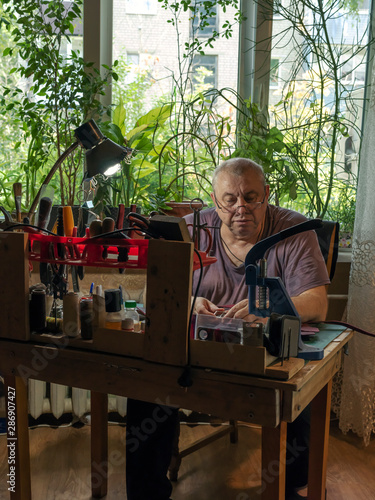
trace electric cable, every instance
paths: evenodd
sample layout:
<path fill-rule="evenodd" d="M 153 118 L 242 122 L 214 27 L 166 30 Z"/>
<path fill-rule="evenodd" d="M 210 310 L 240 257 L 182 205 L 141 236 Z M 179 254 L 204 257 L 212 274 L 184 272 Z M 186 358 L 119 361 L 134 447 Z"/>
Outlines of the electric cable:
<path fill-rule="evenodd" d="M 179 386 L 186 388 L 192 386 L 193 383 L 191 375 L 191 360 L 190 339 L 190 335 L 192 322 L 192 318 L 196 301 L 203 276 L 203 263 L 200 254 L 198 250 L 194 248 L 194 251 L 197 255 L 199 260 L 200 266 L 200 271 L 197 286 L 193 296 L 193 300 L 191 306 L 188 325 L 188 333 L 187 356 L 187 363 L 182 374 L 178 379 Z"/>

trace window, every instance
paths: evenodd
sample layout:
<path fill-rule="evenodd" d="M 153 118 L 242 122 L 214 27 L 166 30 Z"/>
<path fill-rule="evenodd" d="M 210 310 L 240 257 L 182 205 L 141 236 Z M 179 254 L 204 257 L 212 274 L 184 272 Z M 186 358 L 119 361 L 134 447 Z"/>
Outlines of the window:
<path fill-rule="evenodd" d="M 191 35 L 197 37 L 208 37 L 212 35 L 214 31 L 217 31 L 218 27 L 218 18 L 217 5 L 211 6 L 211 16 L 205 19 L 201 19 L 201 15 L 203 11 L 202 0 L 196 0 L 194 7 L 194 12 L 192 12 L 191 25 Z"/>
<path fill-rule="evenodd" d="M 195 92 L 198 92 L 212 88 L 217 88 L 217 55 L 198 55 L 194 57 L 192 67 L 192 74 L 193 88 Z"/>
<path fill-rule="evenodd" d="M 137 52 L 136 54 L 128 53 L 127 56 L 127 62 L 131 65 L 139 65 L 139 55 Z"/>
<path fill-rule="evenodd" d="M 355 147 L 352 137 L 348 137 L 345 142 L 344 168 L 345 172 L 353 172 L 353 162 L 355 162 L 357 158 Z"/>
<path fill-rule="evenodd" d="M 281 62 L 280 58 L 271 58 L 270 69 L 270 88 L 275 89 L 275 88 L 279 88 L 280 80 L 280 68 L 281 70 L 280 63 Z"/>
<path fill-rule="evenodd" d="M 359 2 L 358 8 L 358 12 L 360 13 L 365 12 L 363 13 L 368 13 L 370 9 L 370 0 L 363 0 Z"/>
<path fill-rule="evenodd" d="M 287 4 L 287 0 L 274 0 L 273 7 L 274 14 L 273 17 L 274 19 L 278 19 L 282 18 L 281 12 L 286 5 Z"/>
<path fill-rule="evenodd" d="M 83 27 L 82 20 L 78 18 L 74 24 L 74 33 L 66 33 L 72 36 L 83 36 Z M 45 18 L 47 23 L 48 21 L 51 26 L 53 30 L 55 30 L 59 31 L 59 28 L 56 28 L 53 17 L 47 16 L 45 14 L 47 7 L 46 5 L 41 5 L 41 12 Z M 64 10 L 68 12 L 72 7 L 72 1 L 63 1 Z"/>
<path fill-rule="evenodd" d="M 157 0 L 125 0 L 125 9 L 127 14 L 134 14 L 153 15 L 157 15 Z"/>
<path fill-rule="evenodd" d="M 363 85 L 365 81 L 366 71 L 366 61 L 364 55 L 358 54 L 350 58 L 350 54 L 346 55 L 341 68 L 341 80 L 343 84 Z"/>
<path fill-rule="evenodd" d="M 140 58 L 138 53 L 128 53 L 127 56 L 127 62 L 129 66 L 129 70 L 126 74 L 125 78 L 125 82 L 126 84 L 130 84 L 136 81 L 137 77 L 137 68 L 135 67 L 138 67 L 140 62 Z"/>

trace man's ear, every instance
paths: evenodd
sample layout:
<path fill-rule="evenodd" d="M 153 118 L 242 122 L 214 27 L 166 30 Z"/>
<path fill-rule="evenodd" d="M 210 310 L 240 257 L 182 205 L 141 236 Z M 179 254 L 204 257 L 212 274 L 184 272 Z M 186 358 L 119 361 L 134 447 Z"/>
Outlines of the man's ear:
<path fill-rule="evenodd" d="M 216 202 L 214 193 L 212 191 L 210 194 L 211 198 L 215 205 L 216 207 Z"/>
<path fill-rule="evenodd" d="M 270 192 L 270 186 L 267 184 L 265 187 L 265 200 L 269 201 L 268 200 Z"/>

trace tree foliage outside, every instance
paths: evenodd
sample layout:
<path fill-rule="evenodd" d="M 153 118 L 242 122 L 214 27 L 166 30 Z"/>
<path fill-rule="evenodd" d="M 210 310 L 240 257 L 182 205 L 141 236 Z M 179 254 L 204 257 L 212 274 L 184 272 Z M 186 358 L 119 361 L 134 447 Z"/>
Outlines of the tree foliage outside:
<path fill-rule="evenodd" d="M 273 47 L 285 45 L 290 50 L 287 58 L 289 73 L 278 92 L 277 101 L 268 108 L 267 121 L 257 104 L 239 95 L 235 89 L 214 89 L 208 83 L 210 72 L 203 68 L 192 77 L 192 61 L 195 54 L 204 54 L 205 47 L 211 47 L 219 37 L 230 37 L 234 25 L 228 22 L 210 37 L 200 38 L 199 32 L 216 12 L 215 5 L 235 7 L 234 24 L 243 20 L 237 0 L 217 2 L 158 0 L 170 13 L 169 21 L 175 28 L 178 42 L 180 16 L 199 19 L 188 43 L 179 46 L 177 74 L 171 74 L 172 93 L 160 96 L 151 109 L 144 104 L 154 82 L 152 72 L 139 70 L 135 76 L 125 56 L 120 56 L 103 80 L 90 62 L 84 62 L 78 50 L 65 57 L 60 54 L 61 43 L 71 39 L 75 21 L 81 14 L 81 0 L 74 1 L 71 12 L 63 9 L 61 0 L 34 2 L 4 0 L 0 35 L 3 63 L 0 75 L 2 88 L 2 119 L 7 118 L 0 170 L 0 184 L 11 170 L 8 186 L 0 185 L 1 204 L 11 207 L 11 184 L 18 179 L 25 183 L 28 203 L 45 174 L 61 152 L 71 143 L 74 128 L 93 115 L 100 117 L 107 111 L 112 120 L 100 124 L 106 135 L 121 144 L 127 144 L 135 149 L 132 164 L 123 164 L 120 174 L 110 179 L 99 179 L 96 201 L 98 205 L 125 203 L 140 203 L 148 210 L 162 208 L 169 199 L 190 199 L 198 196 L 208 202 L 212 170 L 223 159 L 235 156 L 247 156 L 262 164 L 274 195 L 273 202 L 299 210 L 309 216 L 332 217 L 352 227 L 355 205 L 355 179 L 353 175 L 337 175 L 343 169 L 340 145 L 352 129 L 361 134 L 347 109 L 359 108 L 352 94 L 359 87 L 341 77 L 349 65 L 354 73 L 359 61 L 366 57 L 373 40 L 368 40 L 368 28 L 358 31 L 357 44 L 332 36 L 332 22 L 341 22 L 345 17 L 353 26 L 360 21 L 357 1 L 292 0 L 288 2 L 273 2 L 274 14 L 284 21 L 285 28 L 272 40 Z M 70 159 L 55 186 L 63 203 L 73 203 L 81 179 L 82 158 L 77 154 Z M 104 93 L 109 77 L 114 79 L 113 105 L 110 112 L 101 106 L 99 96 Z M 42 12 L 37 7 L 39 3 L 46 8 Z M 54 23 L 48 22 L 48 16 L 55 19 Z M 29 85 L 21 86 L 20 78 Z"/>
<path fill-rule="evenodd" d="M 24 202 L 26 206 L 33 200 L 44 176 L 62 153 L 74 142 L 73 130 L 93 116 L 100 117 L 106 112 L 100 101 L 100 95 L 104 95 L 109 77 L 116 78 L 116 74 L 108 67 L 106 76 L 102 78 L 92 62 L 86 62 L 79 51 L 72 50 L 69 54 L 64 55 L 61 50 L 64 43 L 70 43 L 74 30 L 74 26 L 81 17 L 82 0 L 72 1 L 68 10 L 61 0 L 42 0 L 35 2 L 24 0 L 2 0 L 3 16 L 7 23 L 8 44 L 3 51 L 2 55 L 13 78 L 11 82 L 3 81 L 0 102 L 0 108 L 13 124 L 13 130 L 20 139 L 14 143 L 14 149 L 20 153 L 18 160 L 18 176 L 24 187 Z M 76 199 L 83 171 L 83 151 L 78 151 L 66 160 L 60 169 L 58 182 L 54 181 L 56 203 L 73 204 Z"/>

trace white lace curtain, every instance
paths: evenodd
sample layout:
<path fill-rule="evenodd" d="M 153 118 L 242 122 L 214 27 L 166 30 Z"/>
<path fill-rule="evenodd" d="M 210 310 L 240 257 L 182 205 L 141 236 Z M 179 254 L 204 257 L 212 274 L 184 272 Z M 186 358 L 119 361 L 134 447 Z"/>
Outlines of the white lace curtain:
<path fill-rule="evenodd" d="M 375 64 L 373 68 L 370 100 L 368 112 L 365 123 L 360 163 L 359 180 L 353 241 L 352 261 L 349 285 L 348 312 L 347 316 L 348 322 L 375 334 L 375 139 Z M 363 438 L 365 445 L 369 444 L 371 435 L 375 430 L 375 338 L 356 333 L 349 345 L 349 356 L 345 356 L 342 384 L 341 401 L 339 412 L 339 425 L 343 433 L 352 430 Z"/>

